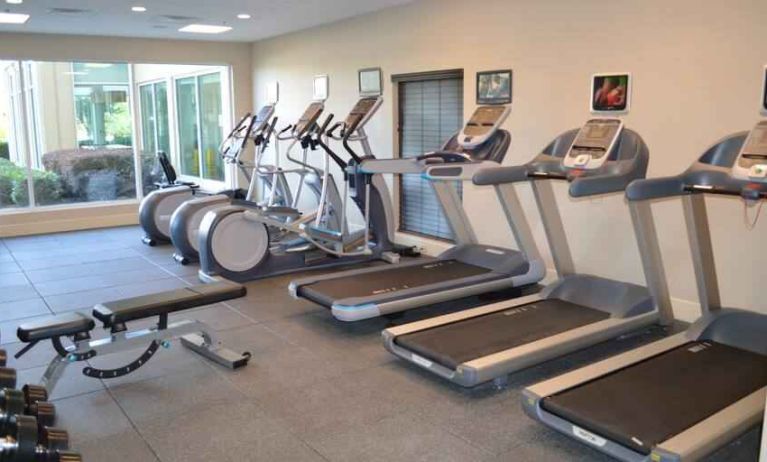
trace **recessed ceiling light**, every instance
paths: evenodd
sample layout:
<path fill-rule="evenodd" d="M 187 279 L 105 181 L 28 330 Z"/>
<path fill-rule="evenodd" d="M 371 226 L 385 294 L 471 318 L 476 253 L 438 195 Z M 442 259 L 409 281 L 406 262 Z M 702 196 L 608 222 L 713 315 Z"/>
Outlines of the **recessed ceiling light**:
<path fill-rule="evenodd" d="M 237 15 L 237 18 L 242 19 L 251 19 L 251 15 L 246 13 L 242 13 Z"/>
<path fill-rule="evenodd" d="M 30 16 L 30 15 L 26 14 L 10 13 L 4 13 L 0 12 L 0 24 L 22 24 L 26 23 Z"/>
<path fill-rule="evenodd" d="M 22 4 L 23 2 L 23 0 L 6 0 L 6 3 L 11 4 Z"/>
<path fill-rule="evenodd" d="M 217 34 L 227 32 L 233 29 L 232 27 L 226 26 L 211 25 L 201 24 L 191 24 L 186 26 L 179 29 L 180 32 L 198 33 L 205 34 Z"/>
<path fill-rule="evenodd" d="M 134 12 L 145 12 L 147 11 L 146 7 L 142 6 L 134 6 L 130 9 Z"/>
<path fill-rule="evenodd" d="M 114 65 L 111 63 L 85 63 L 84 67 L 89 68 L 99 69 L 112 67 Z"/>

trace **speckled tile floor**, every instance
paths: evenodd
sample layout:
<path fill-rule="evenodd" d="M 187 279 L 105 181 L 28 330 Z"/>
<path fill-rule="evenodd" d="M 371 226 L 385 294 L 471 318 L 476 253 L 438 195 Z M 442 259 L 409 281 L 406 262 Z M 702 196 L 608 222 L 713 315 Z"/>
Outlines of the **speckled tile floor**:
<path fill-rule="evenodd" d="M 111 381 L 90 380 L 71 367 L 54 395 L 60 418 L 59 423 L 70 431 L 73 447 L 83 453 L 86 461 L 309 461 L 414 460 L 465 461 L 605 461 L 609 458 L 545 428 L 523 415 L 518 393 L 525 386 L 658 338 L 663 333 L 656 329 L 606 343 L 516 374 L 505 391 L 483 386 L 472 390 L 460 389 L 392 357 L 381 346 L 380 331 L 391 322 L 399 323 L 483 303 L 476 298 L 417 310 L 397 320 L 378 319 L 351 324 L 337 322 L 323 308 L 289 297 L 286 288 L 293 275 L 249 283 L 247 297 L 201 308 L 184 315 L 210 322 L 230 348 L 250 351 L 253 356 L 248 367 L 234 372 L 214 366 L 179 345 L 160 353 L 137 373 Z M 168 247 L 151 248 L 141 245 L 138 227 L 119 228 L 0 240 L 0 340 L 11 355 L 22 346 L 15 339 L 15 328 L 23 321 L 63 311 L 88 310 L 94 303 L 195 284 L 197 268 L 177 266 Z M 759 435 L 755 429 L 711 457 L 710 461 L 756 461 Z M 53 352 L 46 345 L 10 364 L 18 369 L 21 382 L 38 380 Z M 100 364 L 120 365 L 131 360 L 132 353 L 99 357 Z"/>

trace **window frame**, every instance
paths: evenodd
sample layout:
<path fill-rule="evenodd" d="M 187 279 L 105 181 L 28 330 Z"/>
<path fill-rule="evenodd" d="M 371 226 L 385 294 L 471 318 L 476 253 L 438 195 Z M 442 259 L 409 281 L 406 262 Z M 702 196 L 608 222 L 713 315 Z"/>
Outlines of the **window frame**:
<path fill-rule="evenodd" d="M 181 168 L 181 141 L 180 136 L 176 136 L 179 132 L 178 113 L 177 109 L 178 99 L 176 88 L 176 81 L 183 79 L 194 77 L 195 87 L 197 130 L 197 140 L 201 146 L 202 136 L 202 117 L 200 106 L 199 78 L 206 75 L 219 74 L 221 91 L 221 115 L 222 119 L 220 124 L 222 140 L 226 134 L 224 127 L 231 125 L 231 108 L 233 103 L 230 96 L 231 74 L 230 68 L 226 66 L 210 66 L 220 68 L 216 70 L 208 69 L 202 69 L 191 72 L 175 75 L 170 78 L 169 93 L 172 97 L 173 131 L 173 140 L 172 145 L 176 152 L 172 158 L 174 165 L 178 165 L 178 180 L 194 182 L 207 190 L 216 190 L 232 184 L 237 179 L 227 165 L 223 165 L 224 179 L 220 180 L 207 179 L 184 174 Z M 197 159 L 201 176 L 203 172 L 203 158 L 201 149 Z M 171 112 L 169 108 L 169 118 Z"/>

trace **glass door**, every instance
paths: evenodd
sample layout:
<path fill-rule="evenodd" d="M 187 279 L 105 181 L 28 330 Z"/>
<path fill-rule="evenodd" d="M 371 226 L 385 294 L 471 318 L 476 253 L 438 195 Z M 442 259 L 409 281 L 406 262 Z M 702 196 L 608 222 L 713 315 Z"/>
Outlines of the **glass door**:
<path fill-rule="evenodd" d="M 222 115 L 221 73 L 214 73 L 198 77 L 198 86 L 199 92 L 201 125 L 202 169 L 204 179 L 223 181 L 224 177 L 223 161 L 218 151 L 223 138 Z"/>
<path fill-rule="evenodd" d="M 178 124 L 180 171 L 183 176 L 200 177 L 200 150 L 199 117 L 197 99 L 197 81 L 196 76 L 176 79 L 176 108 Z"/>
<path fill-rule="evenodd" d="M 29 194 L 30 172 L 28 165 L 25 146 L 24 111 L 22 88 L 21 66 L 19 62 L 0 61 L 0 209 L 8 209 L 24 207 L 28 207 L 32 202 Z"/>

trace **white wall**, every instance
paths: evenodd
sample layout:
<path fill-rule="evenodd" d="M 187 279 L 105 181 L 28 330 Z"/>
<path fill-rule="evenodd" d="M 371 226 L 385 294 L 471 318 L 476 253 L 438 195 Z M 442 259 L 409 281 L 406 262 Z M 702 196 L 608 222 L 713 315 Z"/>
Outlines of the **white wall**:
<path fill-rule="evenodd" d="M 282 87 L 278 113 L 283 122 L 295 119 L 311 97 L 311 76 L 329 73 L 331 90 L 327 109 L 340 115 L 349 109 L 356 97 L 356 70 L 362 67 L 381 66 L 385 73 L 385 105 L 368 130 L 378 157 L 390 157 L 394 147 L 391 74 L 458 68 L 465 69 L 465 116 L 474 109 L 474 72 L 509 67 L 514 69 L 514 101 L 512 114 L 506 125 L 514 138 L 505 164 L 525 163 L 558 133 L 581 124 L 587 117 L 590 74 L 600 71 L 630 71 L 634 77 L 632 110 L 625 118 L 627 125 L 640 133 L 651 148 L 650 177 L 674 174 L 687 167 L 708 145 L 730 132 L 749 129 L 758 118 L 767 31 L 762 22 L 767 15 L 767 3 L 757 0 L 706 2 L 687 0 L 608 1 L 604 0 L 485 0 L 479 3 L 454 0 L 422 0 L 410 5 L 261 42 L 253 45 L 253 80 L 257 105 L 265 101 L 265 83 L 277 79 Z M 621 196 L 575 202 L 568 200 L 560 184 L 558 197 L 569 204 L 562 210 L 579 271 L 603 274 L 634 282 L 644 282 L 627 209 Z M 766 218 L 750 233 L 742 224 L 743 204 L 736 199 L 709 199 L 724 303 L 755 307 L 767 312 L 764 301 L 754 288 L 763 285 Z M 678 200 L 654 206 L 673 296 L 681 301 L 697 300 L 680 204 Z M 470 186 L 463 199 L 480 237 L 489 243 L 511 245 L 511 236 L 493 194 Z M 533 227 L 542 250 L 546 246 L 539 220 L 533 215 Z M 522 195 L 529 213 L 535 210 L 528 190 Z"/>
<path fill-rule="evenodd" d="M 232 116 L 250 111 L 253 98 L 252 87 L 251 44 L 237 43 L 124 38 L 116 37 L 78 36 L 35 34 L 0 33 L 0 60 L 29 60 L 62 62 L 71 61 L 94 61 L 168 64 L 187 64 L 231 66 L 233 112 Z M 65 213 L 55 212 L 41 215 L 40 212 L 16 211 L 0 214 L 0 237 L 12 235 L 60 231 L 64 230 L 137 223 L 137 204 L 126 207 L 94 204 L 88 204 Z M 45 221 L 45 227 L 35 226 L 35 222 Z M 94 214 L 99 216 L 98 220 L 93 219 Z"/>

